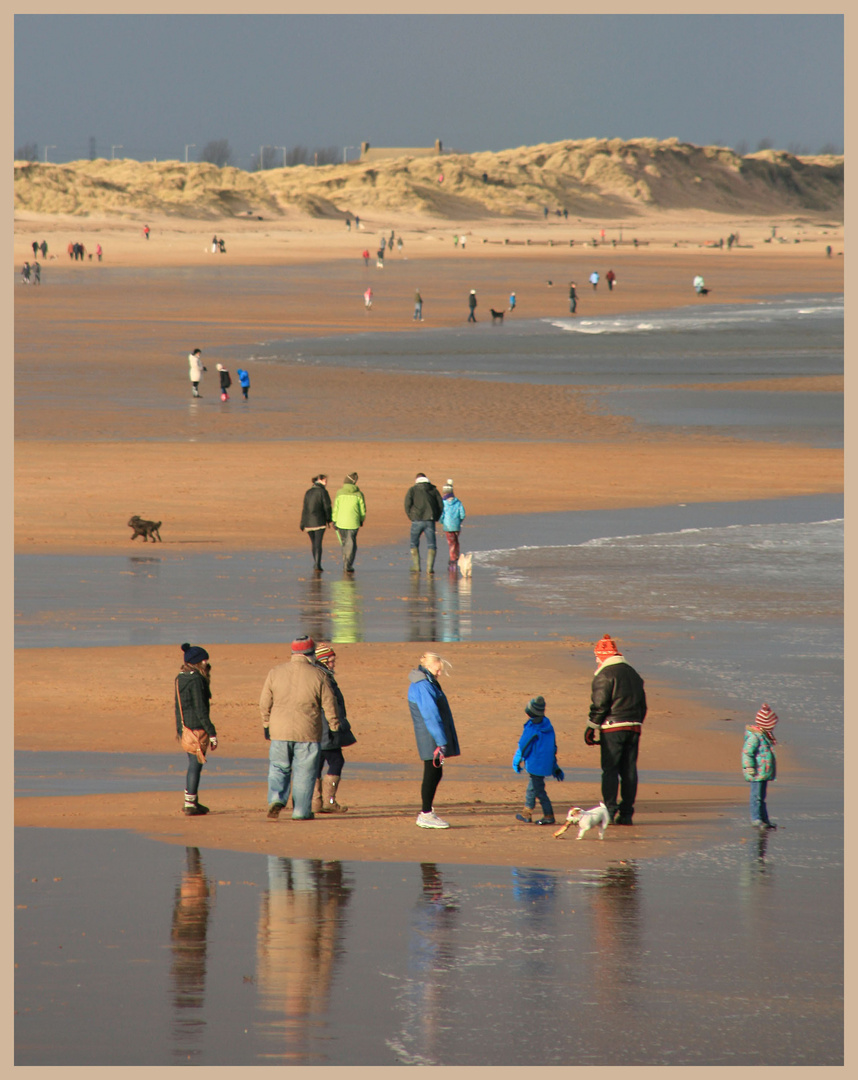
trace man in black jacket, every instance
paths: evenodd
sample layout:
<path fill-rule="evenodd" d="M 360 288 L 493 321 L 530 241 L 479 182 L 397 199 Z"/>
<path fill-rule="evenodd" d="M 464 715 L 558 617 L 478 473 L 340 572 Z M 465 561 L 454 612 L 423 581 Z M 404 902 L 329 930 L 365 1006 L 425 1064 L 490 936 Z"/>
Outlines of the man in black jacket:
<path fill-rule="evenodd" d="M 405 511 L 411 522 L 410 542 L 411 570 L 418 573 L 420 569 L 420 560 L 419 543 L 421 534 L 425 533 L 427 544 L 427 574 L 433 574 L 436 554 L 436 537 L 435 524 L 440 518 L 443 512 L 443 500 L 441 494 L 422 472 L 418 472 L 415 482 L 406 494 L 404 504 Z"/>
<path fill-rule="evenodd" d="M 323 540 L 325 529 L 331 526 L 332 518 L 332 509 L 330 497 L 326 489 L 327 477 L 324 473 L 312 478 L 312 486 L 305 492 L 300 526 L 301 531 L 309 532 L 315 572 L 322 572 L 321 560 Z"/>
<path fill-rule="evenodd" d="M 615 642 L 606 634 L 595 644 L 594 651 L 598 665 L 592 681 L 590 713 L 584 740 L 591 745 L 600 744 L 602 775 L 602 799 L 614 824 L 631 826 L 637 785 L 637 762 L 640 733 L 647 709 L 643 680 L 619 652 Z M 617 801 L 618 785 L 621 797 L 619 807 Z M 594 737 L 597 730 L 601 733 L 599 741 Z"/>

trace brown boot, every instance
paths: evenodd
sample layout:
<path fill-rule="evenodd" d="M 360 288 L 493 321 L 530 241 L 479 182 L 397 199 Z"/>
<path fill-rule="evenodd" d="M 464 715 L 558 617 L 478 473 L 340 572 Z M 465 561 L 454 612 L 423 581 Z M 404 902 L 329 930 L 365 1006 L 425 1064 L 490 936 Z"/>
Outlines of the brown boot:
<path fill-rule="evenodd" d="M 516 815 L 516 820 L 528 823 L 532 823 L 533 817 L 533 810 L 525 806 Z"/>
<path fill-rule="evenodd" d="M 322 809 L 321 779 L 316 779 L 311 804 L 311 812 L 315 814 L 320 813 Z"/>
<path fill-rule="evenodd" d="M 340 777 L 326 775 L 322 780 L 322 813 L 339 813 L 346 812 L 348 808 L 338 803 L 336 799 L 336 794 L 340 781 Z"/>

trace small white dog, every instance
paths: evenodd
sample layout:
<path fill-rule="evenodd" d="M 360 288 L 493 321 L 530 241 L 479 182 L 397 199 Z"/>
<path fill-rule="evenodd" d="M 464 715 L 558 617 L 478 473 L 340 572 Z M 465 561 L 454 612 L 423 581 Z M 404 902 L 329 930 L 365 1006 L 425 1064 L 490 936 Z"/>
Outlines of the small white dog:
<path fill-rule="evenodd" d="M 601 801 L 599 806 L 586 811 L 579 807 L 573 807 L 568 811 L 565 824 L 554 834 L 555 838 L 560 837 L 571 825 L 576 824 L 580 827 L 576 839 L 581 840 L 588 831 L 598 826 L 599 830 L 599 839 L 603 841 L 605 832 L 611 821 L 605 804 Z"/>
<path fill-rule="evenodd" d="M 472 553 L 461 553 L 458 558 L 458 567 L 463 577 L 468 578 L 472 577 Z"/>

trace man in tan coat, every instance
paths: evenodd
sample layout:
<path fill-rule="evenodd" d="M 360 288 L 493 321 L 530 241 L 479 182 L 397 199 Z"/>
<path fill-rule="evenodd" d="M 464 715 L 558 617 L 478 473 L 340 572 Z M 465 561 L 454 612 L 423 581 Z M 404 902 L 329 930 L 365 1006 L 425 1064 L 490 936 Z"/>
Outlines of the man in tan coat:
<path fill-rule="evenodd" d="M 317 773 L 323 708 L 331 731 L 339 730 L 335 697 L 323 670 L 314 663 L 315 645 L 311 638 L 304 636 L 293 641 L 291 660 L 272 669 L 268 674 L 260 698 L 260 708 L 265 739 L 270 740 L 268 786 L 268 818 L 275 821 L 288 801 L 291 784 L 293 804 L 292 818 L 296 820 L 312 819 L 311 801 Z"/>

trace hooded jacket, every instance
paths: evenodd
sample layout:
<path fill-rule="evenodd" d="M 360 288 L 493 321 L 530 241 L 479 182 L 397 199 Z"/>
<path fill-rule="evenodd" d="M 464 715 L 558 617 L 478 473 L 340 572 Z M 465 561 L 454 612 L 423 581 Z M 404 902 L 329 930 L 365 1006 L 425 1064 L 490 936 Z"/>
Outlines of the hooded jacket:
<path fill-rule="evenodd" d="M 412 719 L 419 757 L 425 761 L 432 760 L 436 747 L 444 748 L 445 757 L 459 756 L 460 752 L 457 735 L 451 711 L 445 695 L 436 678 L 421 665 L 409 675 L 408 701 Z"/>
<path fill-rule="evenodd" d="M 442 498 L 443 510 L 440 521 L 443 529 L 447 532 L 459 532 L 462 524 L 466 516 L 465 508 L 459 499 L 454 495 Z"/>
<path fill-rule="evenodd" d="M 525 769 L 529 774 L 546 777 L 552 775 L 557 766 L 556 753 L 556 736 L 552 725 L 547 715 L 537 719 L 532 717 L 525 723 L 512 764 L 514 769 L 523 761 Z"/>
<path fill-rule="evenodd" d="M 742 767 L 745 780 L 750 781 L 774 781 L 776 777 L 776 761 L 774 749 L 774 738 L 766 732 L 755 726 L 748 726 L 746 730 L 742 753 Z"/>
<path fill-rule="evenodd" d="M 333 522 L 336 528 L 346 530 L 354 530 L 361 528 L 366 516 L 366 507 L 364 495 L 354 483 L 346 483 L 337 491 L 333 505 Z"/>
<path fill-rule="evenodd" d="M 630 730 L 640 732 L 647 710 L 644 682 L 639 675 L 625 660 L 621 653 L 609 657 L 598 666 L 592 681 L 589 726 L 607 731 L 616 730 Z"/>
<path fill-rule="evenodd" d="M 324 710 L 330 730 L 335 731 L 339 728 L 336 699 L 326 675 L 314 661 L 303 655 L 293 655 L 290 660 L 274 668 L 268 673 L 260 698 L 260 709 L 263 726 L 269 728 L 271 740 L 302 742 L 320 742 L 322 734 L 322 710 Z"/>
<path fill-rule="evenodd" d="M 183 726 L 195 730 L 203 730 L 211 737 L 216 737 L 216 730 L 209 717 L 211 694 L 209 683 L 198 670 L 179 671 L 175 686 L 175 715 L 177 734 L 181 739 Z"/>
<path fill-rule="evenodd" d="M 417 521 L 439 520 L 443 511 L 443 501 L 440 491 L 426 478 L 414 483 L 405 496 L 404 505 L 405 511 L 410 520 Z"/>

